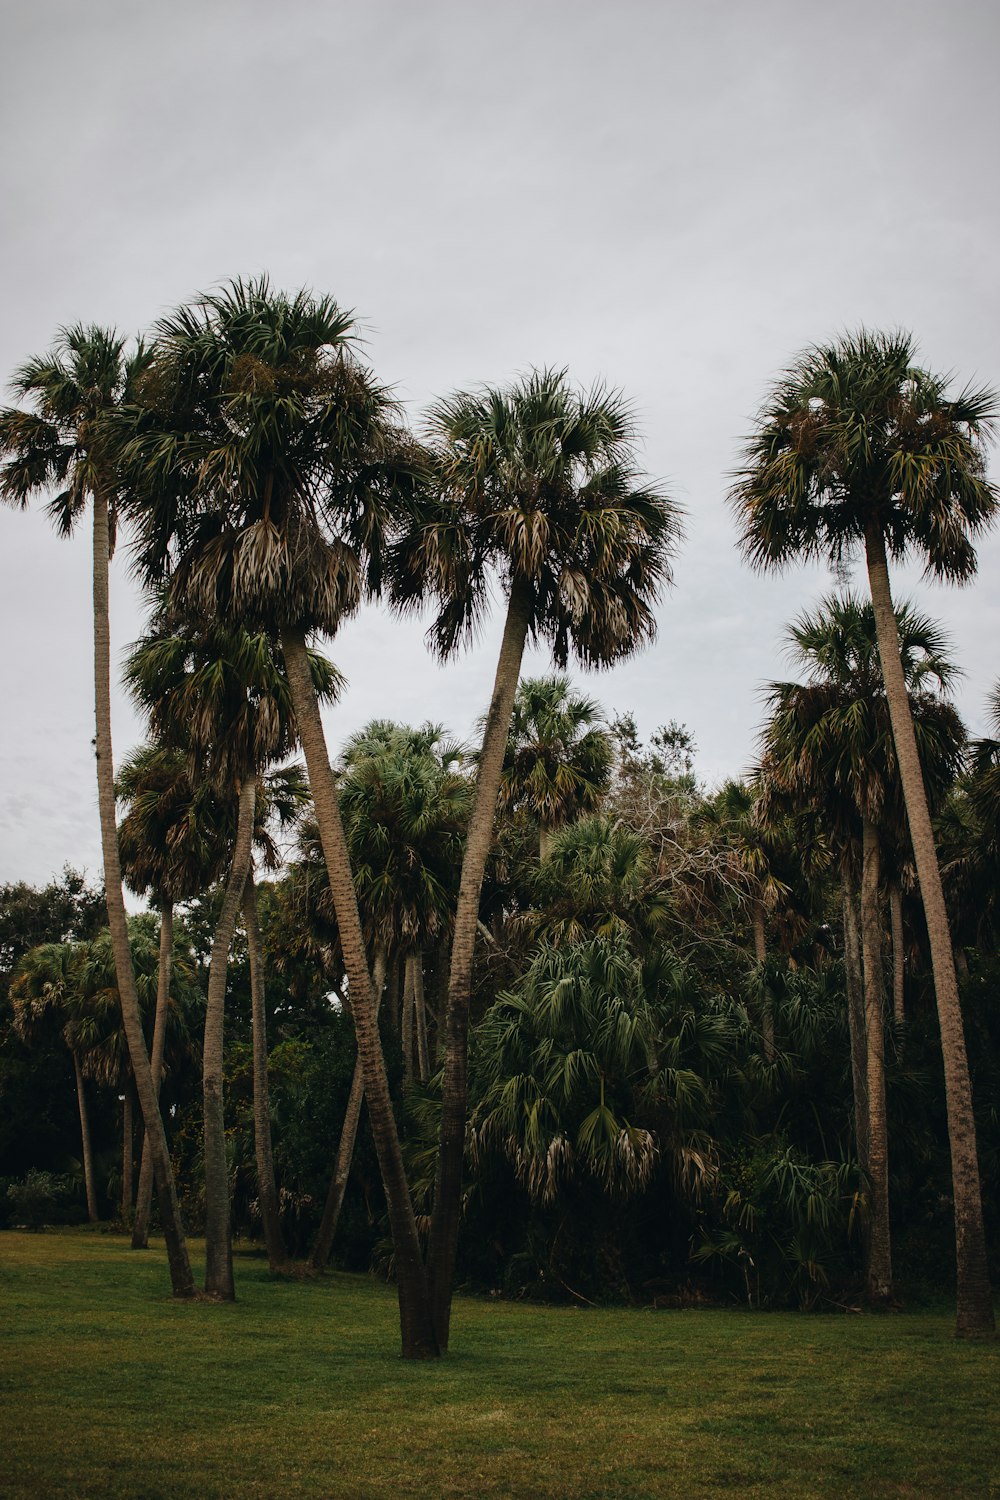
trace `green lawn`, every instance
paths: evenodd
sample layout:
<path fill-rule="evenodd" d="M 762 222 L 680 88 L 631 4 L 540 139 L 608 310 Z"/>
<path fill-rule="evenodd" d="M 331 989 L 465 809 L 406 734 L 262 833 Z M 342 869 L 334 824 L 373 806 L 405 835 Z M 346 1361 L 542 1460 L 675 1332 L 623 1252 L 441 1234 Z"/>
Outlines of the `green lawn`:
<path fill-rule="evenodd" d="M 948 1311 L 882 1317 L 762 1315 L 731 1311 L 568 1310 L 461 1299 L 454 1310 L 452 1355 L 428 1366 L 399 1361 L 395 1293 L 362 1277 L 334 1276 L 310 1283 L 272 1282 L 259 1259 L 237 1256 L 239 1302 L 230 1306 L 172 1303 L 162 1251 L 132 1253 L 120 1237 L 71 1232 L 0 1235 L 0 1495 L 15 1497 L 84 1496 L 168 1500 L 180 1497 L 417 1496 L 708 1497 L 1000 1497 L 997 1390 L 1000 1383 L 1000 1345 L 956 1343 Z"/>

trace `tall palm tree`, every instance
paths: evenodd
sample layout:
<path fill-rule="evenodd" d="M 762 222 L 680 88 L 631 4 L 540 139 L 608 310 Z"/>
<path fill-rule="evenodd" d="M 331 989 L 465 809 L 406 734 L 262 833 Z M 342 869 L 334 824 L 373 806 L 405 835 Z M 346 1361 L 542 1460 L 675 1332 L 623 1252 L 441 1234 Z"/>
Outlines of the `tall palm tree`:
<path fill-rule="evenodd" d="M 159 1096 L 170 991 L 175 903 L 193 898 L 211 885 L 221 872 L 225 856 L 222 809 L 208 781 L 192 782 L 185 750 L 157 744 L 142 745 L 122 765 L 116 779 L 116 796 L 124 811 L 118 832 L 121 859 L 127 885 L 138 895 L 153 898 L 160 910 L 160 959 L 151 1058 L 154 1088 Z M 134 1250 L 147 1247 L 152 1187 L 152 1162 L 147 1135 L 143 1145 L 132 1237 Z"/>
<path fill-rule="evenodd" d="M 524 807 L 539 827 L 539 855 L 543 861 L 549 853 L 553 834 L 573 818 L 597 811 L 611 780 L 613 753 L 610 735 L 601 728 L 601 713 L 596 702 L 572 691 L 567 676 L 556 675 L 520 681 L 515 697 L 507 749 L 501 775 L 498 810 L 502 812 Z"/>
<path fill-rule="evenodd" d="M 178 1297 L 193 1297 L 194 1286 L 168 1150 L 143 1036 L 130 953 L 116 830 L 111 725 L 108 590 L 109 562 L 122 500 L 111 421 L 148 366 L 148 354 L 141 346 L 127 358 L 126 341 L 113 332 L 94 327 L 77 326 L 62 330 L 51 353 L 28 361 L 16 374 L 13 388 L 32 408 L 0 411 L 0 498 L 24 507 L 33 494 L 57 491 L 48 508 L 59 532 L 68 536 L 91 500 L 93 520 L 93 599 L 97 776 L 106 899 L 119 980 L 119 991 L 137 1091 L 151 1145 L 173 1292 Z"/>
<path fill-rule="evenodd" d="M 247 283 L 236 281 L 160 322 L 156 330 L 156 357 L 133 420 L 126 456 L 142 499 L 139 558 L 148 578 L 171 577 L 174 594 L 210 617 L 272 628 L 280 638 L 336 911 L 369 1107 L 393 1236 L 404 1356 L 417 1358 L 437 1355 L 423 1264 L 375 1019 L 375 1003 L 339 808 L 305 645 L 313 633 L 333 635 L 367 589 L 378 589 L 385 536 L 420 481 L 421 457 L 400 428 L 397 406 L 357 358 L 354 319 L 327 297 L 278 294 L 264 278 Z"/>
<path fill-rule="evenodd" d="M 208 779 L 218 799 L 234 799 L 238 808 L 223 899 L 214 938 L 209 969 L 203 1059 L 205 1196 L 206 1200 L 206 1293 L 227 1300 L 235 1296 L 232 1265 L 229 1180 L 224 1119 L 224 1011 L 229 952 L 251 868 L 258 804 L 257 788 L 269 765 L 289 755 L 296 738 L 294 711 L 275 643 L 266 630 L 250 631 L 234 625 L 205 622 L 184 613 L 161 611 L 146 636 L 135 645 L 126 664 L 125 682 L 159 738 L 187 751 L 194 779 Z M 326 700 L 333 699 L 340 676 L 326 659 L 311 652 L 307 659 L 313 690 Z M 273 1242 L 276 1224 L 273 1214 L 268 1221 Z M 253 900 L 250 896 L 250 925 L 253 930 Z"/>
<path fill-rule="evenodd" d="M 654 605 L 679 533 L 679 512 L 656 487 L 641 480 L 634 459 L 635 422 L 624 398 L 603 388 L 580 394 L 561 371 L 534 372 L 510 388 L 458 393 L 432 407 L 426 424 L 435 453 L 436 493 L 393 554 L 394 598 L 401 609 L 434 596 L 439 612 L 429 634 L 440 654 L 447 656 L 473 634 L 485 614 L 495 581 L 506 601 L 506 617 L 491 703 L 487 715 L 460 885 L 450 971 L 440 1137 L 428 1263 L 437 1339 L 446 1348 L 459 1224 L 468 1092 L 468 1038 L 472 971 L 483 877 L 492 837 L 502 768 L 524 647 L 529 639 L 549 642 L 556 666 L 565 667 L 571 652 L 585 665 L 605 665 L 628 656 L 655 634 Z"/>
<path fill-rule="evenodd" d="M 773 802 L 776 789 L 811 809 L 826 827 L 828 839 L 839 854 L 845 873 L 861 868 L 861 940 L 864 999 L 864 1163 L 872 1194 L 866 1262 L 868 1291 L 874 1303 L 891 1300 L 892 1286 L 884 1045 L 883 921 L 881 911 L 885 851 L 899 846 L 905 818 L 889 715 L 879 662 L 873 607 L 849 593 L 824 599 L 815 611 L 801 616 L 788 631 L 797 659 L 810 672 L 807 683 L 774 683 L 768 692 L 772 715 L 763 733 L 765 779 Z M 925 785 L 936 802 L 953 779 L 961 760 L 966 734 L 956 711 L 932 689 L 944 689 L 955 676 L 942 632 L 932 621 L 904 603 L 898 610 L 900 654 L 920 751 Z"/>
<path fill-rule="evenodd" d="M 963 583 L 976 572 L 973 537 L 989 525 L 997 510 L 998 494 L 985 475 L 985 439 L 990 435 L 998 406 L 993 392 L 968 388 L 953 398 L 947 395 L 947 380 L 917 367 L 910 335 L 860 332 L 828 346 L 809 349 L 780 379 L 760 415 L 730 496 L 740 522 L 743 552 L 758 568 L 783 567 L 794 557 L 828 557 L 836 562 L 863 547 L 876 623 L 880 659 L 921 894 L 927 919 L 943 1052 L 955 1212 L 957 1265 L 957 1332 L 964 1336 L 992 1331 L 994 1323 L 984 1237 L 975 1124 L 954 957 L 932 825 L 908 700 L 887 563 L 915 551 L 935 576 Z"/>

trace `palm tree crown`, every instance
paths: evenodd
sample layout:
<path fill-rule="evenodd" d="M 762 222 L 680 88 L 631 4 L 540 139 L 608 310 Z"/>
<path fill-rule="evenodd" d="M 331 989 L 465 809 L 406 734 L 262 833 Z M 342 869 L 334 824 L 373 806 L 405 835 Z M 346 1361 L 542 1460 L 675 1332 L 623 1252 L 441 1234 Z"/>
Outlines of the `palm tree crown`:
<path fill-rule="evenodd" d="M 234 616 L 245 624 L 334 632 L 344 615 L 356 608 L 365 585 L 378 586 L 382 546 L 401 494 L 418 480 L 421 455 L 399 426 L 397 406 L 355 354 L 354 319 L 329 297 L 276 293 L 265 279 L 237 281 L 162 320 L 156 327 L 155 356 L 130 415 L 124 457 L 141 498 L 139 567 L 152 581 L 173 570 L 175 592 L 205 617 Z"/>
<path fill-rule="evenodd" d="M 670 579 L 669 559 L 680 533 L 679 509 L 652 485 L 641 482 L 633 457 L 635 430 L 631 409 L 621 395 L 600 386 L 585 394 L 573 389 L 564 371 L 535 371 L 510 388 L 461 392 L 432 406 L 426 426 L 436 457 L 437 499 L 395 549 L 393 579 L 396 602 L 409 605 L 431 594 L 440 602 L 431 638 L 443 656 L 474 634 L 488 607 L 491 575 L 498 574 L 505 597 L 519 586 L 528 592 L 528 635 L 549 642 L 556 665 L 564 668 L 572 651 L 584 665 L 606 664 L 629 654 L 655 634 L 653 607 L 660 586 Z"/>
<path fill-rule="evenodd" d="M 946 397 L 947 380 L 915 366 L 915 345 L 909 333 L 872 333 L 863 330 L 832 345 L 810 349 L 780 378 L 760 415 L 730 496 L 741 526 L 741 547 L 755 567 L 781 566 L 794 556 L 843 558 L 861 543 L 872 525 L 881 530 L 889 556 L 900 560 L 912 548 L 933 575 L 963 582 L 975 572 L 975 553 L 970 539 L 990 524 L 999 504 L 996 487 L 985 478 L 984 442 L 994 431 L 997 405 L 995 392 L 967 388 L 954 398 Z"/>

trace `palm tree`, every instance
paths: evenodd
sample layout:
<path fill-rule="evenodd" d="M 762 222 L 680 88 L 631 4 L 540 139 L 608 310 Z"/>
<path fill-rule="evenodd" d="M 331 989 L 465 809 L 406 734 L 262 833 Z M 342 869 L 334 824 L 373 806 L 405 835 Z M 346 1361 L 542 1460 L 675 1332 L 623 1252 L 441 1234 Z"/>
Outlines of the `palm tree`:
<path fill-rule="evenodd" d="M 229 1301 L 235 1296 L 232 1267 L 229 1184 L 223 1099 L 224 1015 L 229 952 L 250 873 L 258 807 L 257 786 L 270 764 L 287 756 L 295 744 L 295 721 L 288 684 L 270 634 L 161 611 L 146 636 L 133 647 L 126 666 L 125 681 L 158 738 L 188 752 L 194 780 L 208 779 L 218 799 L 235 799 L 237 814 L 223 899 L 214 938 L 209 970 L 203 1060 L 206 1227 L 206 1293 Z M 326 700 L 334 698 L 340 675 L 326 659 L 311 652 L 307 658 L 313 690 Z M 276 1242 L 276 1201 L 265 1185 L 264 1196 L 275 1211 L 268 1219 L 269 1251 L 281 1261 Z M 251 895 L 249 917 L 252 938 L 254 903 Z"/>
<path fill-rule="evenodd" d="M 656 488 L 641 481 L 634 460 L 634 421 L 624 398 L 601 387 L 583 395 L 573 389 L 563 371 L 535 372 L 511 388 L 458 393 L 430 409 L 428 431 L 435 450 L 436 491 L 421 517 L 410 527 L 393 555 L 394 598 L 401 609 L 436 597 L 439 612 L 429 634 L 440 655 L 447 656 L 473 634 L 486 611 L 494 578 L 508 604 L 491 703 L 486 718 L 459 893 L 450 971 L 440 1137 L 428 1263 L 437 1339 L 446 1348 L 459 1224 L 467 1108 L 470 993 L 481 889 L 492 836 L 502 769 L 524 647 L 529 639 L 548 641 L 557 667 L 564 668 L 571 652 L 585 665 L 605 665 L 628 656 L 655 634 L 653 607 L 660 587 L 670 576 L 669 559 L 679 534 L 679 512 Z"/>
<path fill-rule="evenodd" d="M 983 1225 L 975 1124 L 953 951 L 928 803 L 908 700 L 887 562 L 916 551 L 933 575 L 963 583 L 977 568 L 972 538 L 992 521 L 998 507 L 997 489 L 986 480 L 984 447 L 997 411 L 993 392 L 968 389 L 949 399 L 945 379 L 918 368 L 910 335 L 862 332 L 808 351 L 781 377 L 760 416 L 730 496 L 739 518 L 744 553 L 757 568 L 785 566 L 794 557 L 826 557 L 838 562 L 863 545 L 876 623 L 880 659 L 921 894 L 927 920 L 943 1052 L 955 1212 L 957 1265 L 957 1333 L 966 1337 L 994 1329 Z"/>
<path fill-rule="evenodd" d="M 154 1088 L 159 1096 L 170 989 L 175 904 L 200 894 L 220 875 L 225 856 L 221 808 L 207 781 L 193 783 L 188 773 L 188 759 L 185 750 L 156 744 L 142 745 L 122 766 L 116 779 L 116 797 L 125 810 L 118 831 L 121 861 L 127 884 L 138 896 L 150 896 L 160 908 L 160 960 L 151 1059 Z M 147 1135 L 143 1145 L 132 1237 L 134 1250 L 147 1247 L 152 1187 L 152 1162 Z"/>
<path fill-rule="evenodd" d="M 879 663 L 873 607 L 849 593 L 824 599 L 815 612 L 803 615 L 788 631 L 797 658 L 810 674 L 808 683 L 774 683 L 768 692 L 773 714 L 763 733 L 765 779 L 773 802 L 776 790 L 809 807 L 826 826 L 828 838 L 839 854 L 845 874 L 861 868 L 861 939 L 864 998 L 864 1164 L 872 1192 L 867 1254 L 868 1291 L 873 1302 L 887 1302 L 892 1298 L 884 1044 L 883 926 L 880 908 L 885 849 L 898 848 L 905 820 L 893 738 Z M 933 622 L 905 604 L 898 611 L 900 651 L 927 789 L 937 801 L 956 774 L 965 740 L 964 728 L 953 707 L 929 688 L 945 688 L 955 675 L 942 633 Z"/>
<path fill-rule="evenodd" d="M 515 697 L 507 749 L 501 776 L 498 806 L 500 813 L 525 808 L 539 828 L 539 853 L 542 861 L 548 856 L 554 832 L 584 813 L 595 813 L 610 784 L 613 759 L 611 736 L 600 727 L 601 715 L 597 702 L 573 692 L 565 675 L 521 680 Z"/>
<path fill-rule="evenodd" d="M 142 498 L 140 565 L 153 581 L 169 574 L 174 595 L 210 617 L 274 629 L 280 639 L 334 901 L 372 1124 L 393 1235 L 404 1356 L 420 1358 L 437 1355 L 423 1264 L 376 1024 L 374 999 L 343 829 L 305 646 L 308 634 L 334 634 L 367 589 L 378 589 L 385 536 L 420 480 L 420 456 L 400 428 L 397 407 L 356 356 L 354 320 L 327 297 L 275 294 L 264 278 L 248 283 L 237 281 L 166 318 L 157 327 L 156 355 L 125 454 Z"/>
<path fill-rule="evenodd" d="M 118 480 L 110 421 L 148 366 L 148 354 L 140 345 L 131 357 L 125 357 L 126 342 L 114 333 L 95 327 L 77 326 L 62 330 L 51 353 L 22 365 L 13 382 L 18 395 L 31 403 L 33 410 L 7 409 L 0 413 L 0 453 L 7 458 L 0 471 L 0 498 L 23 507 L 33 494 L 58 490 L 48 509 L 61 534 L 69 535 L 91 499 L 93 511 L 93 597 L 97 776 L 106 899 L 119 980 L 119 991 L 137 1091 L 151 1145 L 173 1293 L 180 1298 L 194 1296 L 194 1286 L 169 1155 L 143 1035 L 131 961 L 116 832 L 111 726 L 108 591 L 109 563 L 122 496 Z"/>

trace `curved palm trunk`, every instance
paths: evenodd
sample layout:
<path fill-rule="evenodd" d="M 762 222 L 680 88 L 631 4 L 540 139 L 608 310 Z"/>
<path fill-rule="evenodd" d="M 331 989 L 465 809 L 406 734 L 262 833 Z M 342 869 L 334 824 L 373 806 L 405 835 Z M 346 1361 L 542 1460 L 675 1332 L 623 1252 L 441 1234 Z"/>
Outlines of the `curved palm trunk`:
<path fill-rule="evenodd" d="M 158 1100 L 161 1086 L 167 1017 L 172 969 L 173 925 L 173 902 L 166 898 L 161 904 L 161 914 L 157 992 L 151 1060 L 151 1069 L 154 1089 Z M 149 1134 L 144 1132 L 131 1249 L 147 1249 L 152 1193 L 152 1161 L 149 1145 Z"/>
<path fill-rule="evenodd" d="M 843 877 L 843 913 L 846 986 L 853 1094 L 855 1138 L 858 1164 L 863 1175 L 867 1178 L 869 1173 L 869 1124 L 867 1070 L 867 1056 L 862 953 L 857 906 L 857 894 L 852 880 L 846 873 Z"/>
<path fill-rule="evenodd" d="M 72 1049 L 81 1131 L 82 1157 L 88 1217 L 90 1223 L 97 1223 L 99 1218 L 94 1178 L 92 1148 L 88 1114 L 84 1089 L 84 1080 L 79 1055 L 76 1049 Z"/>
<path fill-rule="evenodd" d="M 371 1122 L 387 1204 L 395 1253 L 403 1358 L 435 1358 L 438 1352 L 415 1218 L 394 1117 L 375 1012 L 375 1006 L 347 846 L 303 633 L 286 629 L 281 631 L 281 644 L 335 908 Z"/>
<path fill-rule="evenodd" d="M 95 671 L 96 756 L 106 902 L 124 1026 L 136 1089 L 151 1149 L 173 1293 L 176 1297 L 193 1297 L 195 1291 L 168 1149 L 143 1034 L 129 943 L 116 828 L 110 704 L 110 642 L 108 600 L 109 522 L 107 494 L 99 486 L 94 495 L 93 576 Z"/>
<path fill-rule="evenodd" d="M 279 1205 L 274 1172 L 269 1101 L 268 1060 L 263 963 L 257 896 L 252 863 L 247 875 L 243 895 L 243 908 L 247 940 L 251 983 L 253 1069 L 253 1100 L 255 1148 L 261 1218 L 270 1271 L 278 1271 L 287 1263 L 287 1256 L 281 1231 Z"/>
<path fill-rule="evenodd" d="M 224 1300 L 235 1300 L 232 1259 L 230 1193 L 224 1117 L 224 1008 L 229 952 L 250 866 L 255 805 L 256 779 L 249 775 L 240 786 L 237 829 L 232 863 L 215 932 L 209 970 L 203 1052 L 203 1079 L 206 1267 L 205 1294 Z"/>
<path fill-rule="evenodd" d="M 918 878 L 927 921 L 942 1047 L 955 1214 L 957 1287 L 957 1335 L 972 1336 L 993 1332 L 995 1326 L 986 1255 L 975 1123 L 965 1041 L 951 938 L 928 804 L 899 649 L 898 631 L 891 595 L 882 530 L 873 526 L 866 534 L 867 564 L 881 663 Z"/>
<path fill-rule="evenodd" d="M 893 881 L 889 887 L 889 901 L 893 962 L 893 1001 L 894 1019 L 898 1027 L 902 1027 L 905 1021 L 905 960 L 902 891 L 897 881 Z"/>
<path fill-rule="evenodd" d="M 316 1240 L 310 1258 L 310 1264 L 316 1270 L 322 1270 L 328 1263 L 340 1216 L 353 1157 L 364 1095 L 364 1075 L 360 1052 L 356 1061 L 337 1152 L 333 1174 Z M 385 982 L 387 962 L 386 948 L 380 944 L 376 951 L 372 979 L 377 1017 Z"/>
<path fill-rule="evenodd" d="M 863 823 L 863 850 L 861 915 L 864 986 L 868 1113 L 868 1171 L 871 1199 L 870 1205 L 866 1277 L 868 1298 L 874 1303 L 883 1304 L 892 1299 L 892 1281 L 888 1186 L 888 1154 L 884 1054 L 882 939 L 879 905 L 881 851 L 878 830 L 866 818 Z"/>
<path fill-rule="evenodd" d="M 467 1116 L 468 1040 L 472 974 L 482 882 L 493 833 L 501 773 L 529 621 L 530 597 L 527 587 L 516 583 L 512 588 L 480 758 L 475 797 L 464 854 L 453 936 L 447 1012 L 439 1148 L 428 1256 L 428 1272 L 436 1335 L 442 1351 L 447 1348 L 454 1272 L 457 1252 Z"/>

